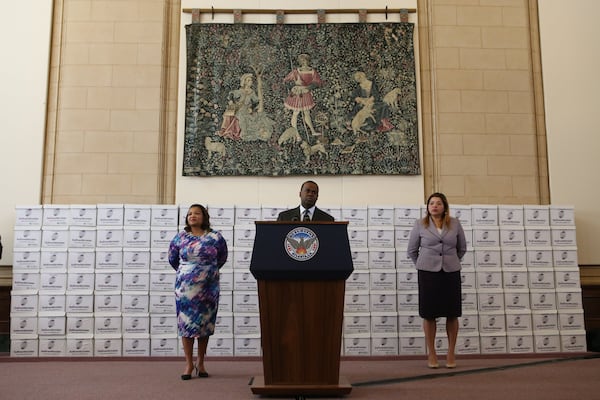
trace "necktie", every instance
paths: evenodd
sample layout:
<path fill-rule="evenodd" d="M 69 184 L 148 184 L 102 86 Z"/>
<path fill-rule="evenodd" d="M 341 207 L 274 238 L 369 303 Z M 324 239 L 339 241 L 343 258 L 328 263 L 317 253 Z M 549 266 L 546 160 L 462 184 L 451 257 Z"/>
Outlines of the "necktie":
<path fill-rule="evenodd" d="M 305 211 L 303 215 L 303 221 L 310 221 L 310 215 L 308 210 L 305 210 Z"/>

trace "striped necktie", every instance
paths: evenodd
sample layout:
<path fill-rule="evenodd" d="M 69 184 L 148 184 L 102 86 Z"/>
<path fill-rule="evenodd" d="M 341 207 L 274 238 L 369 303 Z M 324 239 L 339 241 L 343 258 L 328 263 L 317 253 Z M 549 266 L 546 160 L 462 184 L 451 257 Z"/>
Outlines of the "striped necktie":
<path fill-rule="evenodd" d="M 303 214 L 303 221 L 310 221 L 311 219 L 310 220 L 310 215 L 309 210 L 305 210 Z"/>

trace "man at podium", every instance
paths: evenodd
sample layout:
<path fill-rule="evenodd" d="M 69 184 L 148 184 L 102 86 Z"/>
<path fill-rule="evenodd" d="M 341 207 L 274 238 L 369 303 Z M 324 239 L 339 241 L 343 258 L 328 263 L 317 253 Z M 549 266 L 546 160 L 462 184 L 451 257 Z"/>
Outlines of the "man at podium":
<path fill-rule="evenodd" d="M 334 219 L 331 215 L 316 207 L 316 202 L 318 198 L 319 188 L 316 182 L 310 180 L 303 183 L 300 190 L 299 195 L 301 203 L 298 207 L 280 212 L 277 221 L 334 221 Z"/>

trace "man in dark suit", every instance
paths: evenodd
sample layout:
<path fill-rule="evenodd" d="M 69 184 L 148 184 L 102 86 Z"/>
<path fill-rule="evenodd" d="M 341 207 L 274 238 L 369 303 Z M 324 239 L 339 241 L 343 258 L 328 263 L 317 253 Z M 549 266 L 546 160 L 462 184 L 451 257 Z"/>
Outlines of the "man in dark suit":
<path fill-rule="evenodd" d="M 327 213 L 319 209 L 315 206 L 318 196 L 319 189 L 317 184 L 313 181 L 307 181 L 302 184 L 299 195 L 301 200 L 301 205 L 295 208 L 283 211 L 278 216 L 278 221 L 334 221 L 333 217 Z"/>

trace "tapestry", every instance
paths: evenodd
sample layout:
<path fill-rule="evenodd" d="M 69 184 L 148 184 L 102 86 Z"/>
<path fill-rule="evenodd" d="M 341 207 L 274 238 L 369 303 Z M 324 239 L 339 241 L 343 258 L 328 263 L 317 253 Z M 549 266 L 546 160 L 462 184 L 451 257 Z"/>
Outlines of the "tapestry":
<path fill-rule="evenodd" d="M 183 176 L 242 176 L 329 175 L 420 175 L 417 115 L 417 100 L 412 23 L 282 24 L 198 24 L 186 25 L 187 41 L 187 69 Z"/>

